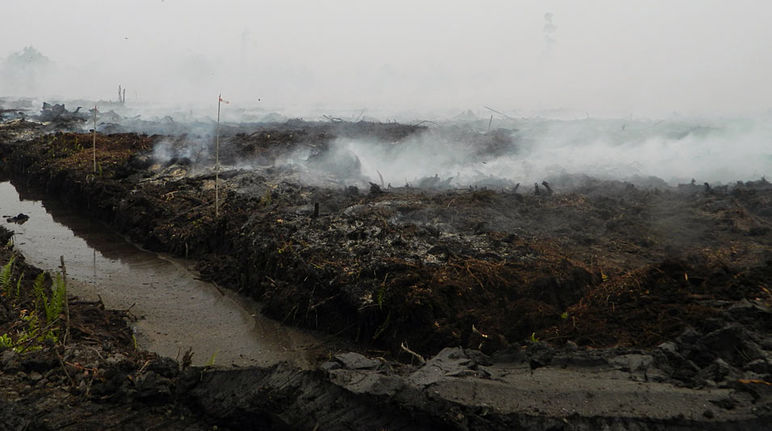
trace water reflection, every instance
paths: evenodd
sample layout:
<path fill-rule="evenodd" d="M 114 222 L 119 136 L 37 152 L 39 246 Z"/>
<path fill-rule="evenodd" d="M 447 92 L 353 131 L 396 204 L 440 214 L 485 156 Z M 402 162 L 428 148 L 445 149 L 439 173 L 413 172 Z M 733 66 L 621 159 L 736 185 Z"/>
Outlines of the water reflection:
<path fill-rule="evenodd" d="M 9 182 L 0 182 L 0 215 L 28 214 L 31 218 L 23 224 L 6 223 L 7 227 L 15 232 L 15 244 L 30 263 L 50 271 L 58 269 L 60 256 L 64 256 L 69 278 L 72 282 L 70 293 L 91 299 L 102 298 L 108 308 L 129 309 L 140 319 L 136 324 L 138 339 L 144 348 L 172 357 L 191 346 L 195 350 L 194 363 L 203 364 L 214 354 L 218 365 L 266 365 L 286 359 L 307 366 L 309 352 L 316 343 L 311 335 L 281 325 L 260 315 L 255 306 L 229 293 L 222 293 L 208 283 L 197 280 L 182 261 L 139 249 L 98 221 L 83 215 L 37 191 L 20 187 L 22 194 Z"/>

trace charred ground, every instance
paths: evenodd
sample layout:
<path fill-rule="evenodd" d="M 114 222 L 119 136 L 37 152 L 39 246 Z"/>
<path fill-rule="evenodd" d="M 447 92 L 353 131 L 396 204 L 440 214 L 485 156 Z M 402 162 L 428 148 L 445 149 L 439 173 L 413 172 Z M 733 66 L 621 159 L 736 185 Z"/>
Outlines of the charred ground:
<path fill-rule="evenodd" d="M 477 349 L 500 358 L 527 358 L 533 368 L 547 365 L 565 350 L 614 347 L 616 353 L 647 354 L 661 374 L 658 378 L 697 388 L 746 380 L 760 400 L 770 381 L 772 241 L 772 184 L 762 180 L 719 187 L 693 184 L 651 187 L 580 177 L 549 178 L 550 190 L 475 187 L 455 189 L 428 178 L 425 187 L 351 186 L 312 186 L 297 180 L 297 170 L 272 163 L 279 157 L 300 148 L 322 158 L 335 138 L 365 136 L 396 147 L 408 136 L 426 132 L 425 127 L 372 123 L 290 123 L 224 130 L 222 161 L 234 167 L 240 159 L 257 161 L 248 168 L 221 171 L 221 214 L 215 217 L 211 147 L 192 158 L 184 150 L 207 136 L 147 136 L 128 133 L 97 136 L 97 173 L 92 170 L 91 134 L 57 133 L 8 143 L 2 147 L 5 169 L 93 211 L 144 246 L 198 260 L 203 276 L 265 303 L 265 312 L 281 321 L 348 336 L 369 349 L 411 360 L 406 348 L 427 356 L 451 345 Z M 495 148 L 517 145 L 495 132 L 475 137 L 477 145 Z M 177 154 L 160 163 L 152 158 L 153 147 L 164 140 Z M 17 122 L 13 127 L 22 130 L 36 126 Z"/>
<path fill-rule="evenodd" d="M 651 347 L 676 336 L 688 326 L 707 331 L 725 301 L 769 301 L 772 185 L 763 180 L 710 189 L 702 185 L 685 185 L 675 188 L 642 188 L 629 184 L 568 177 L 550 180 L 555 193 L 483 189 L 386 188 L 374 184 L 369 190 L 355 187 L 321 188 L 293 182 L 290 169 L 271 166 L 276 157 L 303 145 L 323 154 L 329 141 L 339 135 L 389 137 L 384 145 L 391 145 L 422 128 L 389 124 L 332 125 L 297 122 L 229 136 L 223 143 L 223 162 L 229 164 L 258 155 L 266 161 L 264 169 L 223 171 L 222 216 L 214 216 L 214 173 L 186 159 L 174 158 L 160 166 L 149 156 L 154 144 L 166 137 L 127 134 L 97 136 L 97 174 L 92 173 L 91 135 L 68 133 L 48 135 L 17 145 L 5 158 L 13 169 L 96 211 L 146 247 L 200 259 L 200 270 L 214 281 L 266 302 L 268 314 L 289 323 L 349 333 L 360 341 L 395 350 L 402 342 L 430 354 L 450 344 L 493 351 L 535 336 L 543 340 L 601 347 L 616 345 Z M 179 137 L 174 145 L 184 149 L 187 137 Z"/>

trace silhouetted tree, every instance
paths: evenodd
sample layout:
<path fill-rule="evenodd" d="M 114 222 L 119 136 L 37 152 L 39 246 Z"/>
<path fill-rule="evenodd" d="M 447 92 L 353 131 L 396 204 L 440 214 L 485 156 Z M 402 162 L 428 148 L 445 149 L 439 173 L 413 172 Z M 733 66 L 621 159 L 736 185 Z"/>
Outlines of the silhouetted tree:
<path fill-rule="evenodd" d="M 1 64 L 0 71 L 6 92 L 11 92 L 19 94 L 28 94 L 34 91 L 39 81 L 44 78 L 44 75 L 50 71 L 53 65 L 52 61 L 35 48 L 31 46 L 28 46 L 19 51 L 11 54 Z"/>

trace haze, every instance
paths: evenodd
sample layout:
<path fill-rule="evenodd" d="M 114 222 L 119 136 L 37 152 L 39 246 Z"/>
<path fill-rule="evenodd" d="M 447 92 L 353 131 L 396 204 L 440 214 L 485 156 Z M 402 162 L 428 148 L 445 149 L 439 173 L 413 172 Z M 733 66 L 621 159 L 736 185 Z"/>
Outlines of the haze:
<path fill-rule="evenodd" d="M 560 110 L 591 115 L 739 115 L 768 112 L 772 104 L 772 33 L 772 3 L 765 1 L 505 1 L 310 1 L 72 0 L 67 2 L 31 0 L 3 3 L 0 36 L 0 61 L 30 45 L 52 60 L 51 71 L 33 81 L 2 75 L 0 95 L 114 99 L 118 83 L 126 87 L 128 102 L 208 103 L 219 91 L 236 103 L 288 109 L 315 107 L 376 109 L 388 112 L 452 112 L 489 105 L 515 114 Z"/>

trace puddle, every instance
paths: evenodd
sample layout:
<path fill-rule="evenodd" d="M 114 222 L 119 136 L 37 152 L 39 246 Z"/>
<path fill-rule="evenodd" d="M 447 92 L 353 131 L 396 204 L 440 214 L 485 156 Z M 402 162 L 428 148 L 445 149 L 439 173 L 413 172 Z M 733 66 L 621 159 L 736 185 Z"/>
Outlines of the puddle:
<path fill-rule="evenodd" d="M 29 263 L 49 271 L 59 271 L 60 256 L 64 257 L 69 283 L 69 293 L 90 300 L 102 299 L 108 309 L 128 309 L 139 319 L 134 326 L 138 342 L 142 348 L 173 358 L 180 357 L 191 346 L 194 352 L 193 363 L 199 365 L 208 363 L 214 354 L 216 366 L 268 365 L 285 360 L 307 367 L 318 339 L 309 333 L 286 327 L 261 315 L 257 304 L 241 298 L 229 291 L 221 291 L 211 284 L 196 279 L 196 274 L 188 269 L 189 262 L 143 250 L 127 241 L 100 222 L 86 217 L 63 204 L 26 190 L 19 191 L 8 181 L 0 183 L 0 222 L 15 232 L 14 241 Z M 20 213 L 28 214 L 29 220 L 22 225 L 6 222 L 5 216 L 14 216 Z"/>

